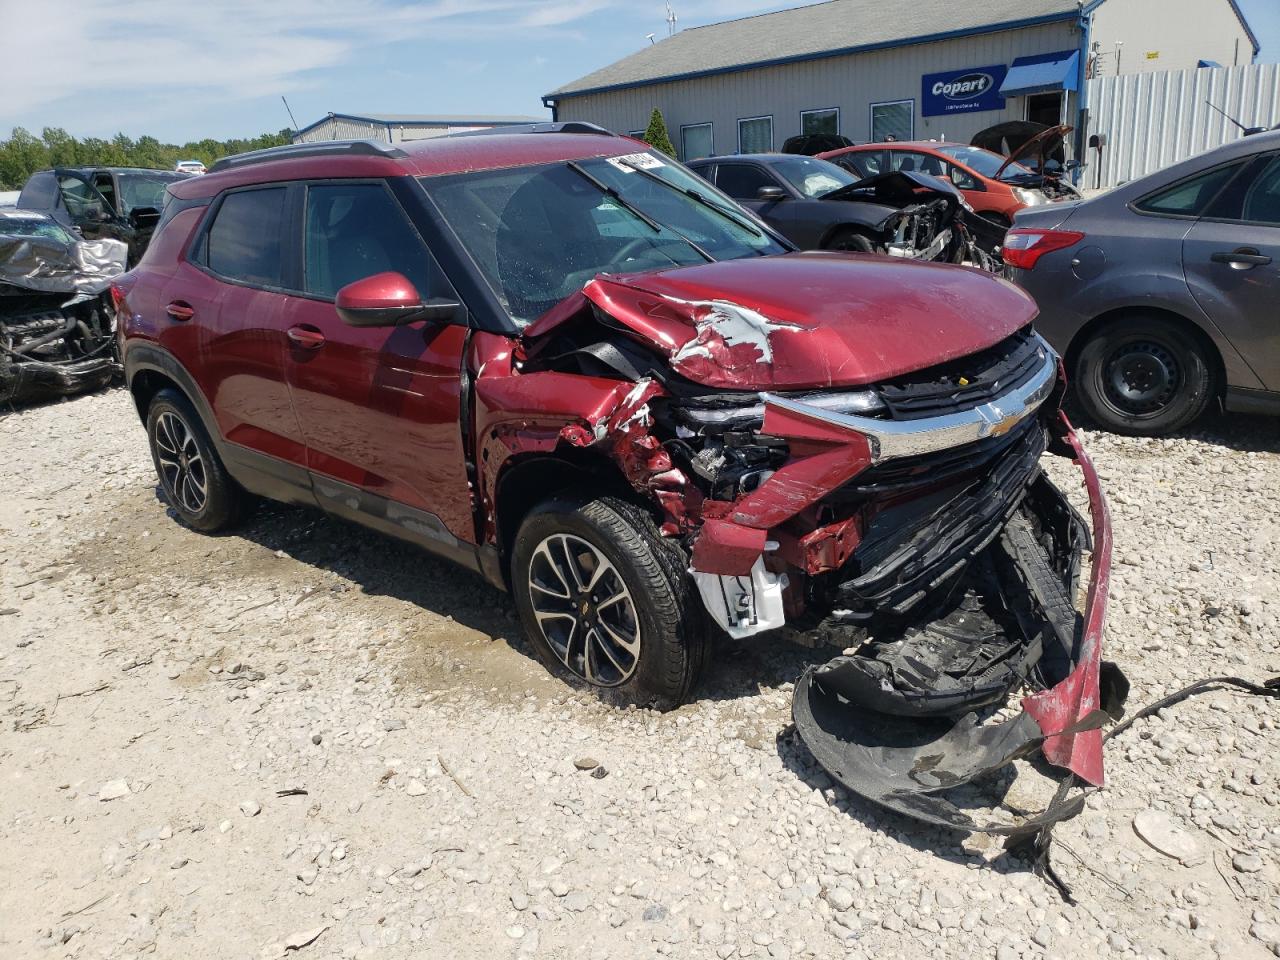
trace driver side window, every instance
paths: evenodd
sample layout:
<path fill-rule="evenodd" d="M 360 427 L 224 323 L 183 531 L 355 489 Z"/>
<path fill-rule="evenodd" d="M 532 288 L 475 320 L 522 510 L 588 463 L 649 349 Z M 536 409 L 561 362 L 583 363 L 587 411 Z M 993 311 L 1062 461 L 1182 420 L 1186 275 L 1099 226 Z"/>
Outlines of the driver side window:
<path fill-rule="evenodd" d="M 62 176 L 58 178 L 60 191 L 69 214 L 77 220 L 86 219 L 89 215 L 91 210 L 102 210 L 103 205 L 95 190 L 85 181 L 77 177 L 71 176 Z"/>
<path fill-rule="evenodd" d="M 781 187 L 779 183 L 761 168 L 750 164 L 734 163 L 721 163 L 718 168 L 716 184 L 720 189 L 731 197 L 738 200 L 755 200 L 760 187 Z"/>
<path fill-rule="evenodd" d="M 381 184 L 368 183 L 310 185 L 307 190 L 305 220 L 305 292 L 319 297 L 334 298 L 339 289 L 354 281 L 388 271 L 398 272 L 408 279 L 424 299 L 441 296 L 444 284 L 435 269 L 425 245 L 395 200 Z"/>
<path fill-rule="evenodd" d="M 969 172 L 954 164 L 948 163 L 946 165 L 949 178 L 952 184 L 960 190 L 975 190 L 979 189 L 979 183 Z"/>

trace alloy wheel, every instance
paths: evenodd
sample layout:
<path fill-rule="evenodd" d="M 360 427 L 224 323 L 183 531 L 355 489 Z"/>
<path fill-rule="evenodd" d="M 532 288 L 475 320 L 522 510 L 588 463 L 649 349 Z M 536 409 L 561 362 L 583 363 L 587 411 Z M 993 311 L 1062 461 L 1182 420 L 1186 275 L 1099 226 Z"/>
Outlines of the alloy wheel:
<path fill-rule="evenodd" d="M 191 430 L 181 417 L 171 411 L 165 411 L 157 418 L 154 439 L 162 482 L 173 504 L 192 514 L 200 514 L 208 499 L 208 481 L 204 461 Z"/>
<path fill-rule="evenodd" d="M 627 681 L 635 672 L 640 652 L 640 631 L 636 605 L 620 573 L 599 549 L 584 539 L 569 534 L 554 534 L 544 539 L 533 552 L 528 568 L 528 586 L 531 605 L 539 628 L 548 645 L 567 669 L 593 685 L 614 687 Z"/>

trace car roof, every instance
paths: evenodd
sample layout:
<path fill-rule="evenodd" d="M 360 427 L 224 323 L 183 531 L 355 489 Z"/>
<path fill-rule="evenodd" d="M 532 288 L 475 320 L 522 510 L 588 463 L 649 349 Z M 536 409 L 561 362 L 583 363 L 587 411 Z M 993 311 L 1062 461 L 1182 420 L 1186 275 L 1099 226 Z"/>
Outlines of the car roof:
<path fill-rule="evenodd" d="M 653 149 L 641 141 L 615 134 L 573 133 L 497 133 L 480 136 L 437 137 L 395 144 L 393 149 L 386 146 L 359 153 L 322 153 L 311 156 L 282 156 L 233 166 L 173 184 L 169 190 L 180 199 L 195 199 L 214 195 L 230 187 L 304 179 L 412 176 L 434 176 L 636 153 Z M 334 141 L 336 148 L 352 141 Z"/>

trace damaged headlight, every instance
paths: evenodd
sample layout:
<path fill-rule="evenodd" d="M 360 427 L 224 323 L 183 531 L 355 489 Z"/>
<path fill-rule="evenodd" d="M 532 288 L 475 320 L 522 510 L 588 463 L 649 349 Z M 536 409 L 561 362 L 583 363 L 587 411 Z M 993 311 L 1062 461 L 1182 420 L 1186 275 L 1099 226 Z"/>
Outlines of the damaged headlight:
<path fill-rule="evenodd" d="M 765 407 L 757 395 L 755 402 L 730 405 L 691 402 L 681 406 L 677 413 L 678 422 L 694 433 L 718 433 L 731 430 L 759 430 L 763 422 Z M 866 390 L 834 393 L 828 392 L 799 395 L 786 395 L 788 399 L 831 412 L 864 416 L 877 416 L 887 409 L 876 390 Z"/>
<path fill-rule="evenodd" d="M 1018 200 L 1026 206 L 1036 206 L 1045 204 L 1049 202 L 1047 196 L 1039 190 L 1014 187 L 1013 191 Z"/>

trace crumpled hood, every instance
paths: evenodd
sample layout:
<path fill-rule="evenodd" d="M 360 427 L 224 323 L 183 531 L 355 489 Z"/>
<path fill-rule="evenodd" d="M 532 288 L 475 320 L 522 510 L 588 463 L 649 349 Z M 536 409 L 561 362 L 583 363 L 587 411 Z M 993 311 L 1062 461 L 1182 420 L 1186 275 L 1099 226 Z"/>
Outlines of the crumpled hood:
<path fill-rule="evenodd" d="M 982 271 L 948 265 L 905 261 L 858 254 L 809 252 L 754 259 L 740 259 L 641 274 L 595 277 L 580 294 L 666 354 L 675 372 L 709 387 L 744 390 L 787 389 L 858 386 L 885 380 L 988 348 L 1030 322 L 1037 312 L 1033 299 L 1013 285 Z M 526 330 L 526 336 L 537 336 L 573 308 L 566 302 Z"/>

